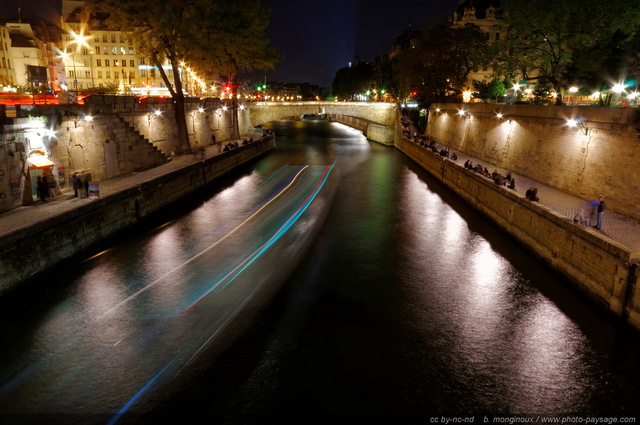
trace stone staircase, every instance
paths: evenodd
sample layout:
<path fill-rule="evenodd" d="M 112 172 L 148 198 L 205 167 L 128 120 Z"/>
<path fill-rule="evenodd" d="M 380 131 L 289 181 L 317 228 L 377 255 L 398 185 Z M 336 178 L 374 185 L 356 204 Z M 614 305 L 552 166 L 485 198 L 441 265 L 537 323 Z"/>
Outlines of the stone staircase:
<path fill-rule="evenodd" d="M 162 151 L 150 141 L 134 128 L 132 116 L 126 114 L 117 114 L 118 121 L 122 124 L 122 126 L 128 134 L 128 138 L 131 142 L 131 149 L 134 151 L 132 156 L 144 159 L 134 166 L 134 171 L 140 171 L 154 167 L 168 162 L 171 160 L 171 156 Z"/>

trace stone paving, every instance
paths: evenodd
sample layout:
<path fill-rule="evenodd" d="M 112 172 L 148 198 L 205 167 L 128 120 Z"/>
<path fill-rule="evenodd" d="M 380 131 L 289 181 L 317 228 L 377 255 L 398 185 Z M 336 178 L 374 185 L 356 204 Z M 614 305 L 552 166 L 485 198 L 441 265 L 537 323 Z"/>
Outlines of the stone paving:
<path fill-rule="evenodd" d="M 36 222 L 44 221 L 51 217 L 59 215 L 92 201 L 90 198 L 74 198 L 72 190 L 67 188 L 55 200 L 44 203 L 37 201 L 31 206 L 21 206 L 0 214 L 0 238 L 22 228 L 28 227 Z M 203 160 L 201 154 L 176 156 L 173 160 L 161 166 L 145 171 L 122 177 L 107 180 L 100 182 L 100 195 L 103 197 L 140 184 L 198 161 Z M 519 175 L 512 173 L 516 181 L 516 192 L 523 194 L 530 187 L 537 187 L 540 203 L 572 221 L 581 204 L 581 199 L 531 180 Z M 587 229 L 611 239 L 623 245 L 640 254 L 640 222 L 632 218 L 608 210 L 604 212 L 603 230 Z M 502 174 L 507 174 L 508 171 L 456 151 L 458 157 L 455 163 L 462 167 L 466 159 L 471 159 L 474 164 L 480 164 L 491 172 L 496 169 Z M 208 158 L 219 154 L 222 143 L 206 147 L 204 156 Z M 440 150 L 443 145 L 437 145 Z"/>

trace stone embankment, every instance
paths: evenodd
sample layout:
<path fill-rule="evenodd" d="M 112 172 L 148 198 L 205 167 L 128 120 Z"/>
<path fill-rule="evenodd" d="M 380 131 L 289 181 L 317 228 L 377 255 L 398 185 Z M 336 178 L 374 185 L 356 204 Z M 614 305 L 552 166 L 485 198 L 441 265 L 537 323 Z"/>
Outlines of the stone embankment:
<path fill-rule="evenodd" d="M 70 208 L 64 212 L 42 220 L 35 220 L 15 231 L 5 232 L 0 238 L 0 252 L 4 253 L 0 259 L 0 295 L 14 289 L 27 280 L 42 275 L 43 271 L 50 270 L 55 266 L 78 255 L 106 239 L 134 226 L 151 215 L 169 207 L 188 195 L 208 185 L 221 176 L 267 153 L 275 147 L 275 135 L 227 152 L 217 153 L 200 160 L 195 155 L 181 167 L 172 167 L 164 173 L 163 166 L 150 170 L 151 176 L 142 172 L 122 179 L 122 187 L 105 195 L 101 192 L 99 197 Z"/>
<path fill-rule="evenodd" d="M 637 288 L 640 260 L 640 255 L 629 248 L 580 225 L 541 204 L 529 201 L 521 194 L 504 187 L 461 166 L 398 135 L 395 146 L 475 208 L 489 218 L 553 268 L 561 273 L 603 307 L 621 318 L 636 329 L 640 331 L 640 292 Z"/>

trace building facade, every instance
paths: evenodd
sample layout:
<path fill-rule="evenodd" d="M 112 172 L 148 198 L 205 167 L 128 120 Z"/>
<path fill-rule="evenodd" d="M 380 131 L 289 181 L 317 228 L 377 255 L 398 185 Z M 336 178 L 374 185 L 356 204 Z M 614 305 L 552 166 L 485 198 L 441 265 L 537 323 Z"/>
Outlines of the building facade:
<path fill-rule="evenodd" d="M 459 0 L 459 4 L 453 16 L 452 21 L 453 26 L 460 27 L 467 25 L 474 25 L 484 32 L 488 37 L 488 42 L 492 42 L 498 40 L 506 35 L 506 29 L 501 27 L 499 16 L 499 10 L 501 6 L 500 0 Z M 494 77 L 494 73 L 492 69 L 487 67 L 475 69 L 469 74 L 468 80 L 471 88 L 473 80 L 485 83 L 492 81 Z"/>
<path fill-rule="evenodd" d="M 126 38 L 123 32 L 110 29 L 105 24 L 105 16 L 89 14 L 84 1 L 74 0 L 63 0 L 62 5 L 61 26 L 63 30 L 61 45 L 61 52 L 64 62 L 68 90 L 81 91 L 91 88 L 101 89 L 105 91 L 129 94 L 168 95 L 166 85 L 157 71 L 144 56 L 137 53 L 131 41 Z M 172 70 L 168 65 L 165 69 L 171 80 L 173 77 Z"/>

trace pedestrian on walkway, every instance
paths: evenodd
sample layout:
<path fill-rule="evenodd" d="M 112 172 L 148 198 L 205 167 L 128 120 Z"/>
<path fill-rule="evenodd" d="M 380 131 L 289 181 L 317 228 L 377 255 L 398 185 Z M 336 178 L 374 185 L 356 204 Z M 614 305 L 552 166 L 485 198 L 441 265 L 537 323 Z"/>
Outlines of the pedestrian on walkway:
<path fill-rule="evenodd" d="M 54 200 L 56 200 L 56 195 L 55 197 L 56 191 L 57 181 L 52 177 L 50 181 L 49 182 L 49 189 L 48 187 L 49 193 L 49 197 Z"/>
<path fill-rule="evenodd" d="M 78 198 L 78 189 L 82 188 L 81 187 L 81 182 L 79 176 L 78 178 L 78 173 L 74 173 L 72 177 L 72 185 L 74 192 L 74 197 Z"/>
<path fill-rule="evenodd" d="M 574 222 L 578 223 L 584 226 L 589 226 L 589 203 L 586 201 L 582 201 L 582 202 L 578 211 L 574 217 Z"/>
<path fill-rule="evenodd" d="M 41 191 L 42 193 L 42 200 L 45 201 L 49 193 L 49 182 L 46 176 L 43 176 L 41 181 L 42 181 Z"/>
<path fill-rule="evenodd" d="M 602 229 L 603 221 L 603 214 L 605 210 L 605 205 L 604 196 L 600 195 L 597 201 L 598 202 L 596 207 L 597 215 L 597 222 L 594 228 L 599 230 Z"/>
<path fill-rule="evenodd" d="M 36 186 L 38 198 L 43 202 L 46 202 L 46 197 L 47 189 L 44 182 L 43 183 L 43 178 L 44 177 L 40 176 L 37 179 L 37 184 Z"/>
<path fill-rule="evenodd" d="M 88 175 L 85 175 L 83 181 L 84 196 L 82 197 L 88 198 L 89 196 L 89 179 Z"/>

